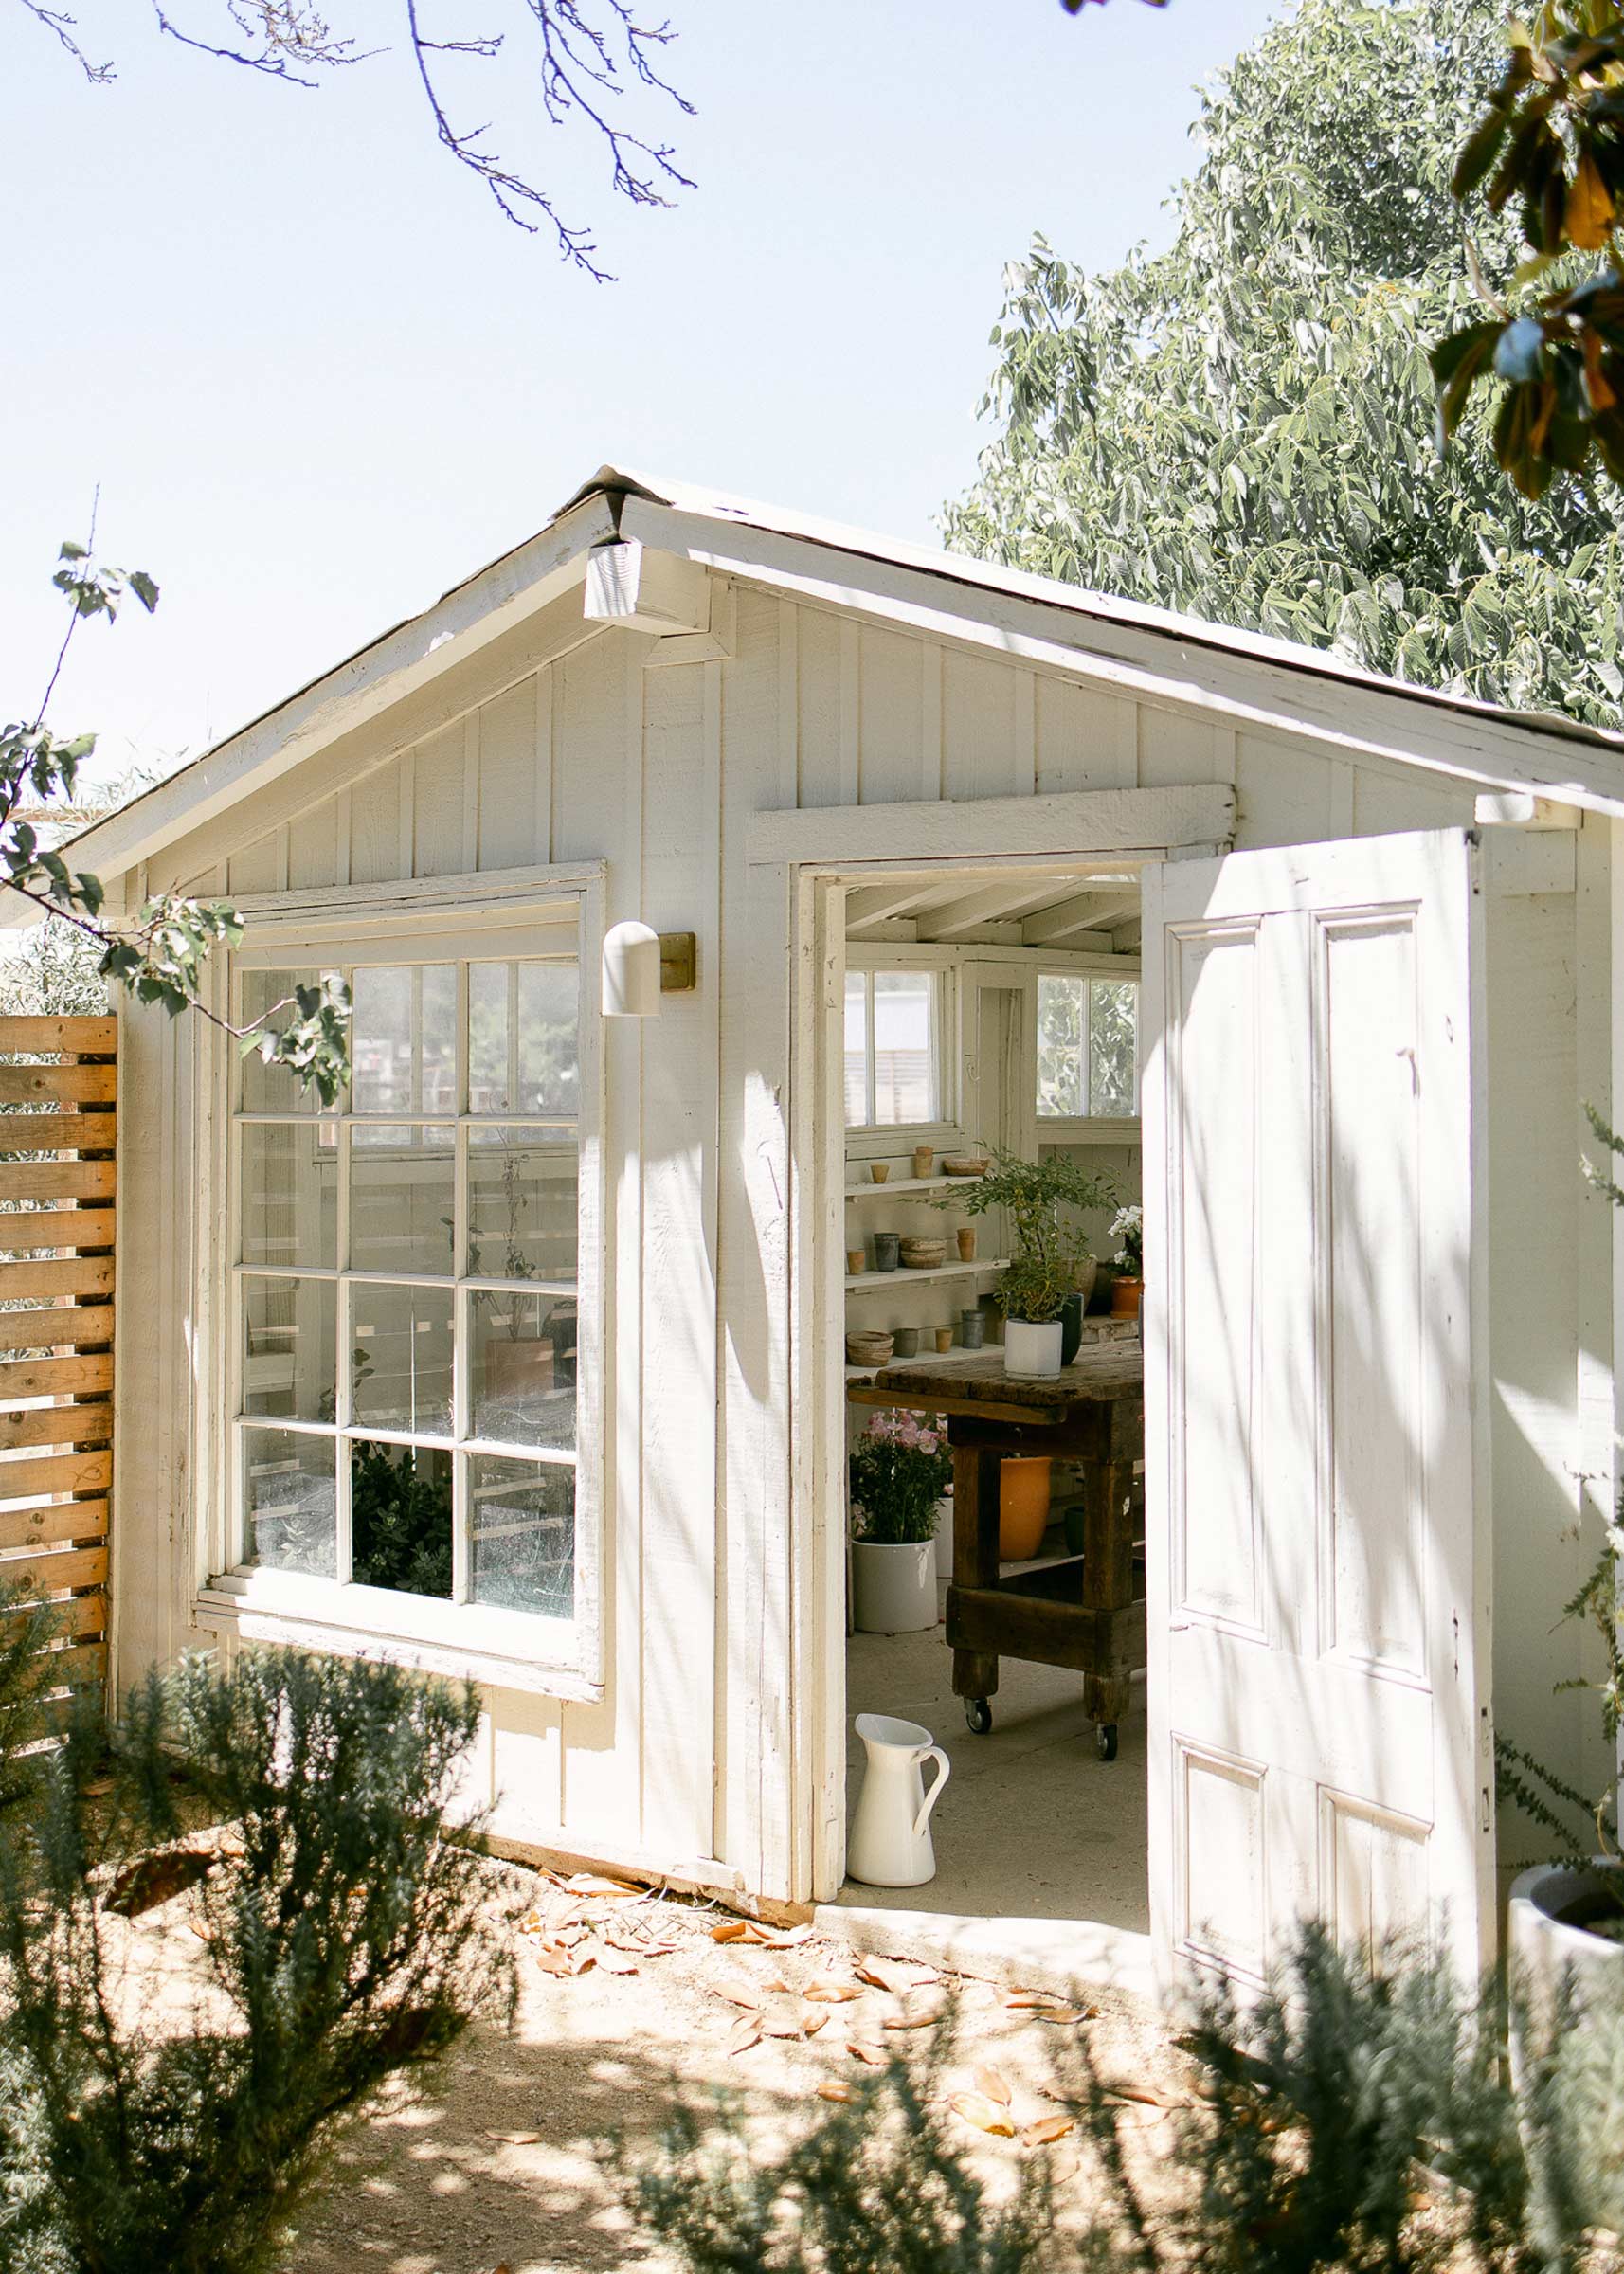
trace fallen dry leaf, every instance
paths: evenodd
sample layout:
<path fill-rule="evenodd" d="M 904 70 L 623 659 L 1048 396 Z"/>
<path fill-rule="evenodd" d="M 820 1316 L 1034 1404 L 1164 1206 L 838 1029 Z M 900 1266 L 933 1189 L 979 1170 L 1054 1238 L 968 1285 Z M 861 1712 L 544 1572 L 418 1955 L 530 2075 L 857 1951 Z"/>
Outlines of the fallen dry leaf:
<path fill-rule="evenodd" d="M 865 2040 L 850 2040 L 846 2050 L 852 2057 L 869 2066 L 885 2066 L 889 2059 L 889 2054 L 883 2047 Z"/>
<path fill-rule="evenodd" d="M 909 2030 L 931 2026 L 941 2019 L 946 2010 L 946 2001 L 942 1996 L 905 1997 L 901 2012 L 885 2017 L 882 2026 L 889 2030 Z"/>
<path fill-rule="evenodd" d="M 636 1927 L 617 1924 L 606 1929 L 605 1940 L 616 1948 L 648 1958 L 669 1955 L 677 1951 L 679 1946 L 676 1941 L 658 1939 Z"/>
<path fill-rule="evenodd" d="M 1020 2136 L 1023 2145 L 1030 2148 L 1049 2145 L 1064 2138 L 1074 2130 L 1074 2119 L 1056 2115 L 1040 2119 L 1023 2128 Z"/>
<path fill-rule="evenodd" d="M 1051 2159 L 1049 2175 L 1055 2184 L 1063 2185 L 1076 2176 L 1082 2167 L 1081 2159 L 1076 2154 L 1069 2153 L 1062 2157 Z"/>
<path fill-rule="evenodd" d="M 800 2026 L 803 2035 L 812 2036 L 825 2026 L 830 2017 L 823 2008 L 814 2005 L 803 2005 L 800 2015 Z"/>
<path fill-rule="evenodd" d="M 640 1971 L 637 1961 L 620 1948 L 611 1946 L 606 1942 L 601 1940 L 593 1945 L 593 1957 L 599 1969 L 608 1974 L 618 1976 L 637 1976 Z"/>
<path fill-rule="evenodd" d="M 713 1940 L 718 1943 L 731 1943 L 744 1941 L 749 1934 L 749 1922 L 736 1919 L 720 1922 L 711 1929 Z"/>
<path fill-rule="evenodd" d="M 759 2024 L 762 2034 L 779 2039 L 799 2037 L 803 2033 L 798 2013 L 776 2011 L 762 2013 Z"/>
<path fill-rule="evenodd" d="M 1012 2099 L 1012 2089 L 1007 2080 L 997 2070 L 985 2066 L 976 2068 L 974 2075 L 975 2087 L 988 2099 L 1004 2107 L 1010 2106 Z"/>
<path fill-rule="evenodd" d="M 1033 2008 L 1035 2016 L 1038 2021 L 1058 2026 L 1075 2025 L 1094 2016 L 1097 2010 L 1081 2008 L 1060 2004 L 1053 2004 Z"/>
<path fill-rule="evenodd" d="M 544 2136 L 538 2131 L 506 2130 L 495 2130 L 486 2132 L 485 2138 L 502 2144 L 516 2145 L 538 2144 Z"/>
<path fill-rule="evenodd" d="M 947 2105 L 964 2120 L 983 2132 L 999 2137 L 1013 2138 L 1016 2130 L 1006 2108 L 985 2095 L 978 2092 L 962 2092 L 948 2096 Z"/>
<path fill-rule="evenodd" d="M 846 2082 L 835 2078 L 821 2081 L 816 2087 L 817 2095 L 824 2100 L 837 2103 L 851 2103 L 859 2098 L 856 2088 Z"/>
<path fill-rule="evenodd" d="M 582 1872 L 572 1875 L 559 1883 L 571 1893 L 580 1896 L 615 1899 L 641 1898 L 646 1891 L 641 1886 L 598 1874 Z"/>
<path fill-rule="evenodd" d="M 893 1977 L 872 1960 L 863 1958 L 855 1964 L 854 1971 L 859 1980 L 869 1985 L 898 1995 L 905 1986 L 900 1976 Z"/>
<path fill-rule="evenodd" d="M 862 1988 L 857 1983 L 827 1976 L 816 1976 L 803 1991 L 803 1997 L 816 2002 L 840 2003 L 856 1999 L 863 1994 Z"/>
<path fill-rule="evenodd" d="M 778 1928 L 757 1923 L 757 1933 L 760 1939 L 771 1947 L 782 1948 L 799 1947 L 813 1939 L 814 1929 L 810 1923 L 803 1923 L 785 1928 Z"/>
<path fill-rule="evenodd" d="M 1006 2009 L 1017 2011 L 1029 2010 L 1056 2003 L 1053 1994 L 1030 1989 L 1014 1989 L 1004 1994 L 1001 2002 Z"/>
<path fill-rule="evenodd" d="M 746 2016 L 736 2022 L 729 2036 L 725 2048 L 726 2053 L 731 2056 L 739 2054 L 759 2043 L 761 2032 L 753 2017 Z"/>
<path fill-rule="evenodd" d="M 188 1846 L 139 1857 L 117 1872 L 102 1904 L 105 1909 L 131 1920 L 171 1899 L 173 1895 L 195 1886 L 212 1870 L 218 1858 L 212 1847 Z"/>
<path fill-rule="evenodd" d="M 762 1995 L 752 1985 L 731 1980 L 709 1984 L 712 1994 L 734 2005 L 752 2011 L 759 2009 L 763 2002 Z"/>

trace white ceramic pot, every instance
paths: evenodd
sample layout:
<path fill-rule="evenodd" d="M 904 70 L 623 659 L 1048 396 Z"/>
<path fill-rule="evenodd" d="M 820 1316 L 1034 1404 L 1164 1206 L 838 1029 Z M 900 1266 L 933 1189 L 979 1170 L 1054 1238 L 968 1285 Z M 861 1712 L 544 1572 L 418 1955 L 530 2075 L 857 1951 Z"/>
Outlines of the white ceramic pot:
<path fill-rule="evenodd" d="M 938 1579 L 951 1579 L 953 1566 L 954 1503 L 950 1493 L 936 1503 L 935 1570 Z"/>
<path fill-rule="evenodd" d="M 1004 1339 L 1005 1373 L 1016 1378 L 1038 1379 L 1057 1377 L 1061 1370 L 1063 1323 L 1059 1320 L 1039 1325 L 1011 1317 L 1006 1320 Z"/>
<path fill-rule="evenodd" d="M 1549 2051 L 1555 2030 L 1582 2029 L 1587 2008 L 1598 2014 L 1616 2014 L 1624 2001 L 1624 1943 L 1589 1930 L 1594 1920 L 1618 1920 L 1618 1903 L 1593 1872 L 1548 1864 L 1522 1872 L 1512 1884 L 1507 1905 L 1507 1948 L 1512 1995 L 1509 2018 L 1509 2048 L 1513 2082 L 1521 2088 L 1532 2063 Z M 1578 2139 L 1571 2165 L 1582 2199 L 1579 2206 L 1589 2223 L 1615 2229 L 1624 2223 L 1624 2179 L 1613 2150 L 1615 2126 L 1607 2094 L 1597 2102 L 1595 2139 Z M 1575 2099 L 1581 2108 L 1587 2096 L 1580 2092 Z"/>
<path fill-rule="evenodd" d="M 853 1542 L 853 1582 L 855 1624 L 858 1631 L 885 1634 L 931 1629 L 938 1623 L 934 1540 L 915 1543 L 880 1543 Z"/>

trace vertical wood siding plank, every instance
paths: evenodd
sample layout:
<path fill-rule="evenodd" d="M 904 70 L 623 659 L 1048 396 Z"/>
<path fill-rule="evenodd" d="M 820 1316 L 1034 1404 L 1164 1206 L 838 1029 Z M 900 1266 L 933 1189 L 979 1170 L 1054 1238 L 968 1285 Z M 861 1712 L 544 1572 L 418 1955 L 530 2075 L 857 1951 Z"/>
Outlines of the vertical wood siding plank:
<path fill-rule="evenodd" d="M 551 849 L 555 839 L 553 817 L 554 788 L 554 708 L 555 670 L 548 669 L 539 674 L 534 683 L 533 857 L 538 864 L 549 863 L 554 857 Z"/>
<path fill-rule="evenodd" d="M 919 795 L 923 800 L 937 801 L 943 794 L 943 697 L 942 649 L 935 641 L 925 641 L 920 643 L 920 769 Z"/>
<path fill-rule="evenodd" d="M 860 655 L 860 628 L 855 618 L 843 617 L 839 621 L 839 803 L 853 805 L 860 801 L 861 709 Z"/>
<path fill-rule="evenodd" d="M 473 873 L 478 867 L 481 764 L 481 711 L 476 710 L 469 713 L 463 723 L 462 781 L 462 818 L 460 869 L 463 874 Z"/>
<path fill-rule="evenodd" d="M 393 874 L 402 879 L 415 876 L 416 827 L 415 803 L 416 781 L 416 752 L 409 749 L 403 753 L 397 764 L 398 822 L 397 865 Z"/>
<path fill-rule="evenodd" d="M 800 716 L 799 611 L 794 601 L 782 596 L 777 603 L 778 623 L 778 683 L 776 805 L 779 810 L 794 810 L 800 803 Z"/>

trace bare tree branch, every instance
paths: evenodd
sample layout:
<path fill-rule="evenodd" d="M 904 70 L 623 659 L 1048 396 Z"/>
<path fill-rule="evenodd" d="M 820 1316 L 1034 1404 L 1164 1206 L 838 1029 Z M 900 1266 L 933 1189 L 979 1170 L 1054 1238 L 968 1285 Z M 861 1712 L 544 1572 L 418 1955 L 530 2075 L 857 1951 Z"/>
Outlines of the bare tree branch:
<path fill-rule="evenodd" d="M 669 21 L 639 23 L 630 0 L 521 0 L 533 27 L 543 115 L 553 128 L 582 121 L 601 138 L 609 158 L 611 191 L 637 207 L 669 207 L 676 191 L 695 186 L 677 165 L 672 144 L 646 139 L 612 116 L 612 103 L 635 86 L 670 100 L 688 117 L 695 108 L 664 76 L 658 60 L 677 36 Z M 441 62 L 452 56 L 493 62 L 507 46 L 501 31 L 436 37 L 423 18 L 423 0 L 397 0 L 438 140 L 453 158 L 481 181 L 505 218 L 528 233 L 551 232 L 565 260 L 597 281 L 613 280 L 599 262 L 593 231 L 566 222 L 550 191 L 487 146 L 490 125 L 455 126 Z M 151 0 L 159 32 L 186 47 L 296 86 L 316 87 L 324 72 L 370 60 L 385 50 L 360 48 L 355 39 L 335 29 L 312 0 L 193 0 L 194 9 L 212 8 L 227 16 L 240 38 L 215 38 L 205 28 L 186 29 L 167 12 L 166 0 Z M 40 0 L 21 0 L 22 7 L 51 30 L 95 83 L 113 77 L 113 65 L 91 65 L 72 36 L 73 19 Z"/>

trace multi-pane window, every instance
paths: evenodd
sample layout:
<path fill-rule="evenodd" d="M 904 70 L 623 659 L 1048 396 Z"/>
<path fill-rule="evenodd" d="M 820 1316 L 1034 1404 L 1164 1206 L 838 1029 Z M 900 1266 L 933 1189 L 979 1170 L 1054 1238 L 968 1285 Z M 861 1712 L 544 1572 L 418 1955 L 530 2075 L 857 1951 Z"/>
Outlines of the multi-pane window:
<path fill-rule="evenodd" d="M 576 1589 L 577 1389 L 582 1327 L 577 1272 L 581 1128 L 578 965 L 573 953 L 418 961 L 356 961 L 347 968 L 354 995 L 350 1092 L 325 1110 L 280 1068 L 244 1061 L 236 1113 L 235 1438 L 242 1561 L 403 1594 L 572 1619 Z M 250 967 L 238 973 L 238 1017 L 272 1017 L 308 970 Z"/>
<path fill-rule="evenodd" d="M 1139 980 L 1045 974 L 1038 982 L 1037 1110 L 1039 1118 L 1131 1118 L 1139 1112 L 1138 1030 Z"/>
<path fill-rule="evenodd" d="M 935 1122 L 941 1114 L 938 974 L 926 968 L 847 972 L 845 999 L 844 1051 L 845 1122 L 851 1128 Z"/>

